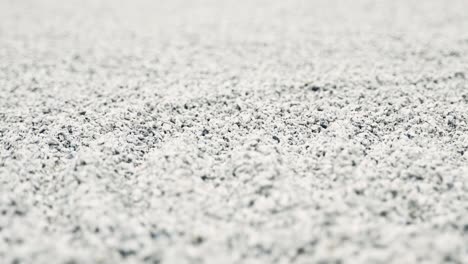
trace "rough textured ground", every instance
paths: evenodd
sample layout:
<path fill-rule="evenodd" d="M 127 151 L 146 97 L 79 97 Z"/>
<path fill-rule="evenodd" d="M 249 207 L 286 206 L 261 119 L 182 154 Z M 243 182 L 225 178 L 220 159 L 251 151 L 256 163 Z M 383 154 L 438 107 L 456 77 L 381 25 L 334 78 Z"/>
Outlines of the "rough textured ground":
<path fill-rule="evenodd" d="M 417 0 L 379 1 L 274 1 L 268 0 L 118 1 L 0 0 L 0 263 L 378 263 L 468 263 L 468 1 Z"/>

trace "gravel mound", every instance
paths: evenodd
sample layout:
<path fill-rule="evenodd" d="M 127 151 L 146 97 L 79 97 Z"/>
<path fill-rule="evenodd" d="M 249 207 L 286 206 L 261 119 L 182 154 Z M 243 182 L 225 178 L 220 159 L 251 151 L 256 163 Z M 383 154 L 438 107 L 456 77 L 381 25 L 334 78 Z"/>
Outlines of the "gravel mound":
<path fill-rule="evenodd" d="M 205 0 L 114 1 L 4 0 L 0 2 L 0 263 L 406 263 L 468 263 L 468 36 L 467 1 L 397 1 Z"/>

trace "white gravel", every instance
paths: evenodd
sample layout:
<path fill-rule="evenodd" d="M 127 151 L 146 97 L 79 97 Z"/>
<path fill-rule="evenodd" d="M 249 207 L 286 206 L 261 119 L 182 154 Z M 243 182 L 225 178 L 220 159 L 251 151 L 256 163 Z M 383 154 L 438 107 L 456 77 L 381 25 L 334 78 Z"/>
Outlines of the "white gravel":
<path fill-rule="evenodd" d="M 468 1 L 364 0 L 347 1 L 327 0 L 175 0 L 157 1 L 49 0 L 0 0 L 0 263 L 69 263 L 468 263 Z"/>

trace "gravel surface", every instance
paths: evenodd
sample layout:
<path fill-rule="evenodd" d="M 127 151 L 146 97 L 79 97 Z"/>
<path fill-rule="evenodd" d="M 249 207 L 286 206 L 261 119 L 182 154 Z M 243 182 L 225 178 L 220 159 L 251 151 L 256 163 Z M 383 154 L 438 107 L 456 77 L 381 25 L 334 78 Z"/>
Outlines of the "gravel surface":
<path fill-rule="evenodd" d="M 202 0 L 182 1 L 0 0 L 0 263 L 48 263 L 453 263 L 468 263 L 468 1 L 364 0 L 348 1 L 326 0 Z"/>

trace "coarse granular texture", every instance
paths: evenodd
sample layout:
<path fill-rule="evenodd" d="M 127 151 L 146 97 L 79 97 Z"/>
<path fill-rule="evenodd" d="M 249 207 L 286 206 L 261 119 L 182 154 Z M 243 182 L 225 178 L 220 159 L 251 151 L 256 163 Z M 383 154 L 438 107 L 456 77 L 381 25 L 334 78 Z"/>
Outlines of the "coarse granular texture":
<path fill-rule="evenodd" d="M 170 263 L 468 263 L 468 1 L 364 0 L 195 0 L 123 1 L 83 0 L 0 0 L 0 264 Z"/>

